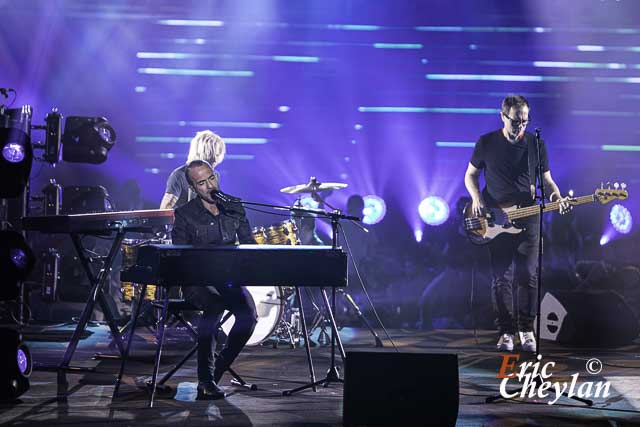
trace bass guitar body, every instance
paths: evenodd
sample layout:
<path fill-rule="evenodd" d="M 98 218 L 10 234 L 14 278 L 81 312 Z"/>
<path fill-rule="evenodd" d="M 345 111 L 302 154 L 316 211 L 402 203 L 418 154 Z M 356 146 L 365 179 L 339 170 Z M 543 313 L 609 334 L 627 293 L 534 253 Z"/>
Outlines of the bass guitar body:
<path fill-rule="evenodd" d="M 473 244 L 482 245 L 488 243 L 501 234 L 505 233 L 512 234 L 519 234 L 525 229 L 516 225 L 509 219 L 509 213 L 518 210 L 518 205 L 507 205 L 500 207 L 495 207 L 486 209 L 486 215 L 479 217 L 473 216 L 470 202 L 464 207 L 464 226 L 468 237 Z"/>

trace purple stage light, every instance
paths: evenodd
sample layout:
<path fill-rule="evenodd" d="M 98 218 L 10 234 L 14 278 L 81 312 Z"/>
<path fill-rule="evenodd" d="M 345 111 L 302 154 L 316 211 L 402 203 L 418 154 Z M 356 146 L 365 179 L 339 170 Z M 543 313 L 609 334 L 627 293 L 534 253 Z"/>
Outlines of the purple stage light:
<path fill-rule="evenodd" d="M 436 196 L 430 196 L 422 200 L 422 201 L 418 207 L 418 211 L 421 218 L 427 225 L 439 225 L 445 222 L 449 216 L 449 207 L 446 201 L 440 197 Z"/>
<path fill-rule="evenodd" d="M 611 223 L 617 232 L 623 234 L 627 234 L 631 231 L 633 223 L 632 217 L 630 211 L 625 207 L 619 204 L 615 204 L 611 209 L 610 214 L 610 219 Z"/>
<path fill-rule="evenodd" d="M 2 150 L 2 154 L 5 160 L 11 163 L 18 163 L 24 160 L 25 156 L 25 149 L 23 145 L 16 143 L 10 142 L 5 145 Z"/>
<path fill-rule="evenodd" d="M 29 375 L 30 371 L 30 364 L 29 357 L 27 353 L 24 348 L 19 348 L 17 351 L 17 358 L 18 368 L 21 374 L 25 375 Z"/>
<path fill-rule="evenodd" d="M 23 270 L 25 269 L 28 263 L 28 257 L 26 253 L 23 249 L 19 248 L 11 248 L 10 251 L 10 257 L 12 262 L 18 269 Z"/>
<path fill-rule="evenodd" d="M 423 237 L 423 232 L 421 229 L 417 229 L 415 230 L 414 231 L 414 235 L 416 242 L 420 243 L 422 241 Z"/>
<path fill-rule="evenodd" d="M 371 225 L 379 223 L 385 217 L 386 211 L 386 204 L 383 199 L 377 196 L 373 195 L 368 195 L 363 197 L 364 203 L 363 213 L 363 217 L 362 222 L 366 224 Z"/>

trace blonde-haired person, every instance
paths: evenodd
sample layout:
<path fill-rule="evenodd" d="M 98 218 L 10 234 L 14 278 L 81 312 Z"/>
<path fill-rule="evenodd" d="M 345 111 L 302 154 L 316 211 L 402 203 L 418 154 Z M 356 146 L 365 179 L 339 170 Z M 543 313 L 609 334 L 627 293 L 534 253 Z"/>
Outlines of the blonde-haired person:
<path fill-rule="evenodd" d="M 220 136 L 209 130 L 204 130 L 197 133 L 190 143 L 190 147 L 186 163 L 172 171 L 167 180 L 165 192 L 160 205 L 160 209 L 169 209 L 176 208 L 188 202 L 196 196 L 190 187 L 185 177 L 185 170 L 187 165 L 194 160 L 203 160 L 209 163 L 214 168 L 223 161 L 226 151 L 225 142 Z"/>

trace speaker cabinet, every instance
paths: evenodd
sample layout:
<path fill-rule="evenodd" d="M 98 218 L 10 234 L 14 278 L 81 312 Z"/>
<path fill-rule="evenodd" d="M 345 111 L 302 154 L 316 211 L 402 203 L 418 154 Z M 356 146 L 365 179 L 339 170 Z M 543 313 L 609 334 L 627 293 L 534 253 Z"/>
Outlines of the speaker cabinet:
<path fill-rule="evenodd" d="M 435 354 L 368 351 L 354 351 L 346 353 L 343 411 L 343 421 L 345 426 L 409 425 L 454 426 L 458 415 L 459 395 L 458 362 L 456 354 Z"/>
<path fill-rule="evenodd" d="M 553 291 L 545 294 L 541 304 L 541 338 L 569 345 L 589 347 L 598 347 L 619 346 L 631 343 L 640 334 L 640 328 L 638 320 L 631 309 L 619 294 L 611 291 L 585 291 L 581 292 L 571 291 Z"/>

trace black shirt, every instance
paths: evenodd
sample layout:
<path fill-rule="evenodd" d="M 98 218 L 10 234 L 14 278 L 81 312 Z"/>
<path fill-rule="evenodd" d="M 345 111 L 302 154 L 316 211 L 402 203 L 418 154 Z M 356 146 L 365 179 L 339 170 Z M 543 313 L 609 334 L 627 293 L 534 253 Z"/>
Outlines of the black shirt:
<path fill-rule="evenodd" d="M 214 215 L 204 207 L 202 200 L 197 197 L 174 211 L 174 224 L 172 232 L 172 244 L 204 245 L 211 244 L 227 244 L 232 245 L 238 242 L 242 244 L 256 244 L 249 222 L 246 217 L 245 211 L 240 203 L 218 203 L 219 215 Z"/>
<path fill-rule="evenodd" d="M 496 203 L 533 204 L 531 197 L 528 160 L 528 146 L 530 138 L 536 138 L 533 134 L 527 132 L 521 141 L 512 143 L 507 140 L 501 129 L 481 136 L 477 142 L 470 162 L 474 167 L 485 170 L 485 187 L 483 191 L 483 196 L 489 204 Z M 543 172 L 549 171 L 548 160 L 546 145 L 541 140 L 541 161 Z"/>

